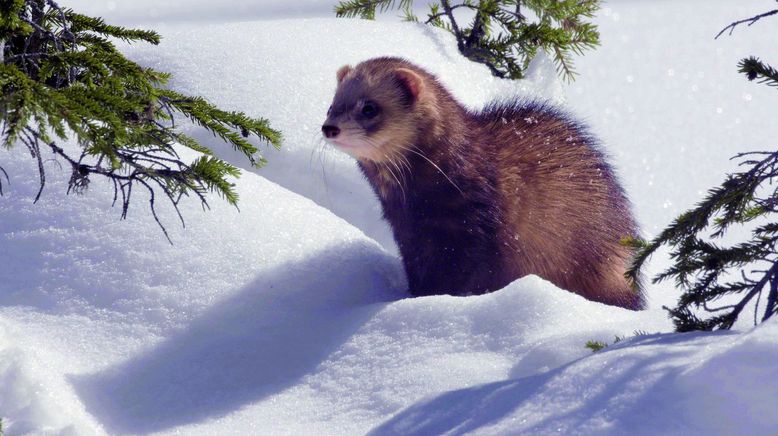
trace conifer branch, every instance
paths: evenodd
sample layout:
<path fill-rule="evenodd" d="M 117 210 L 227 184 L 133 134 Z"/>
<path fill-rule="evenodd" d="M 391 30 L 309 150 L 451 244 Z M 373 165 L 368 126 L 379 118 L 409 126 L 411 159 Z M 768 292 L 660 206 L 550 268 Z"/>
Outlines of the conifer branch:
<path fill-rule="evenodd" d="M 728 247 L 719 246 L 700 238 L 700 234 L 707 231 L 713 241 L 723 238 L 728 228 L 734 225 L 742 225 L 778 213 L 778 185 L 765 192 L 763 188 L 778 176 L 778 152 L 750 152 L 738 154 L 735 158 L 742 159 L 748 170 L 731 174 L 722 185 L 709 191 L 708 195 L 693 209 L 681 215 L 652 241 L 631 241 L 637 252 L 627 273 L 628 279 L 637 280 L 641 269 L 650 256 L 664 245 L 674 247 L 670 254 L 675 264 L 654 278 L 654 283 L 673 278 L 684 291 L 676 308 L 667 308 L 676 325 L 677 331 L 729 329 L 747 305 L 755 298 L 760 299 L 766 285 L 770 284 L 761 319 L 766 320 L 778 311 L 778 292 L 772 283 L 778 280 L 778 224 L 770 223 L 755 227 L 751 240 Z M 732 305 L 712 307 L 708 304 L 722 296 L 744 293 L 739 302 Z M 742 271 L 747 264 L 770 264 L 757 281 Z M 727 312 L 705 320 L 699 318 L 692 310 L 700 308 L 709 313 Z M 742 272 L 740 280 L 729 280 L 729 273 L 738 269 Z"/>
<path fill-rule="evenodd" d="M 37 164 L 40 185 L 34 201 L 39 201 L 46 184 L 45 153 L 67 163 L 71 173 L 67 193 L 83 194 L 87 189 L 93 176 L 100 176 L 112 181 L 114 192 L 113 204 L 121 203 L 121 219 L 126 218 L 134 192 L 141 188 L 149 194 L 151 214 L 168 239 L 169 235 L 159 218 L 156 208 L 160 195 L 168 200 L 184 225 L 179 206 L 183 198 L 193 196 L 207 209 L 207 193 L 214 192 L 236 207 L 238 196 L 230 179 L 241 175 L 237 168 L 212 156 L 211 150 L 194 139 L 176 130 L 176 116 L 185 116 L 243 153 L 252 165 L 259 167 L 266 162 L 249 137 L 277 147 L 281 144 L 281 134 L 269 126 L 268 120 L 252 118 L 243 113 L 223 111 L 200 97 L 185 96 L 163 87 L 170 75 L 140 66 L 125 58 L 115 47 L 111 39 L 158 44 L 161 38 L 153 31 L 129 29 L 107 24 L 101 19 L 85 16 L 60 7 L 54 0 L 0 0 L 0 47 L 3 53 L 0 68 L 0 142 L 7 150 L 18 144 L 24 145 Z M 205 154 L 191 162 L 182 160 L 175 149 L 179 145 Z M 81 152 L 72 156 L 70 150 L 60 146 L 54 138 L 79 143 Z M 10 183 L 7 172 L 0 167 L 1 175 Z M 0 196 L 4 192 L 0 176 Z"/>
<path fill-rule="evenodd" d="M 600 0 L 462 0 L 458 2 L 441 0 L 431 3 L 425 24 L 443 29 L 453 34 L 459 51 L 470 60 L 486 65 L 494 76 L 513 79 L 522 78 L 530 62 L 540 49 L 550 54 L 556 63 L 559 74 L 567 80 L 572 80 L 576 74 L 573 64 L 573 55 L 578 55 L 599 45 L 599 34 L 595 25 L 584 21 L 591 18 L 600 5 Z M 383 12 L 396 7 L 398 2 L 390 0 L 345 0 L 335 7 L 336 16 L 355 17 L 374 19 L 376 10 Z M 460 25 L 453 11 L 461 8 L 468 9 L 475 13 L 473 21 L 467 26 Z M 418 21 L 411 11 L 412 0 L 399 1 L 399 7 L 405 10 L 406 19 Z M 522 12 L 522 4 L 538 18 L 531 23 Z"/>
<path fill-rule="evenodd" d="M 750 81 L 758 80 L 759 83 L 762 83 L 772 87 L 778 87 L 778 70 L 764 63 L 758 58 L 754 56 L 741 60 L 738 66 L 739 72 L 745 74 Z"/>
<path fill-rule="evenodd" d="M 375 19 L 375 14 L 377 9 L 383 12 L 397 7 L 397 0 L 348 0 L 343 1 L 334 8 L 336 17 L 341 17 L 352 18 L 357 17 L 371 20 Z M 412 0 L 399 0 L 399 9 L 410 10 Z"/>

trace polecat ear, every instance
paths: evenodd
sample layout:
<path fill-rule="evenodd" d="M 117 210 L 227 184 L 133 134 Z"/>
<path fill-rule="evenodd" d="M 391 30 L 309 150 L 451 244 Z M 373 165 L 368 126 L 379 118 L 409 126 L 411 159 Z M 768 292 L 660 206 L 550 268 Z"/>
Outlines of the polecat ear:
<path fill-rule="evenodd" d="M 338 84 L 340 84 L 343 80 L 346 75 L 351 71 L 352 71 L 352 67 L 349 65 L 344 65 L 337 71 L 336 75 Z"/>
<path fill-rule="evenodd" d="M 397 68 L 394 72 L 395 75 L 402 84 L 402 85 L 406 87 L 415 100 L 418 100 L 424 88 L 424 82 L 421 76 L 420 76 L 415 72 L 409 69 L 403 68 Z"/>

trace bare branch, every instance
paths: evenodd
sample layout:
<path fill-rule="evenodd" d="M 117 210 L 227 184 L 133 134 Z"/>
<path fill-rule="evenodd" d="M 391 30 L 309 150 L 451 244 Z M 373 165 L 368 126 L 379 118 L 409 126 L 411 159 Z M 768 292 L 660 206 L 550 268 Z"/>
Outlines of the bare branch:
<path fill-rule="evenodd" d="M 762 322 L 766 321 L 768 319 L 775 314 L 778 307 L 778 275 L 774 272 L 770 278 L 770 289 Z"/>
<path fill-rule="evenodd" d="M 455 19 L 453 14 L 453 10 L 448 0 L 441 0 L 441 4 L 444 9 L 444 12 L 451 22 L 452 30 L 457 40 L 458 47 L 460 51 L 463 51 L 465 46 L 464 43 L 464 38 L 463 34 L 458 25 Z"/>
<path fill-rule="evenodd" d="M 751 26 L 755 23 L 763 18 L 778 14 L 778 9 L 770 11 L 745 19 L 736 21 L 727 26 L 718 33 L 714 39 L 718 39 L 722 34 L 729 30 L 729 35 L 731 35 L 737 26 L 745 23 L 749 26 Z"/>
<path fill-rule="evenodd" d="M 5 178 L 6 179 L 6 183 L 10 185 L 10 180 L 8 174 L 5 169 L 1 166 L 0 167 L 0 171 Z M 0 181 L 0 196 L 4 195 L 3 194 L 3 184 L 1 179 Z"/>
<path fill-rule="evenodd" d="M 450 20 L 452 15 L 445 11 L 436 14 L 432 14 L 428 15 L 428 19 L 425 22 L 425 24 L 429 24 L 438 18 L 445 16 L 449 17 Z M 471 9 L 476 9 L 475 6 L 467 4 L 458 4 L 449 7 L 450 11 L 463 7 Z"/>

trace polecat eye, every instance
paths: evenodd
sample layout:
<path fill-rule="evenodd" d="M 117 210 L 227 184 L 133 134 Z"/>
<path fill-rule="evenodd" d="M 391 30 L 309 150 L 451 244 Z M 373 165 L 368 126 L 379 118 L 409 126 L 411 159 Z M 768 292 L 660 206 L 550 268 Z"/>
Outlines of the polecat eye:
<path fill-rule="evenodd" d="M 372 102 L 369 102 L 369 101 L 364 104 L 361 112 L 365 117 L 370 118 L 375 117 L 378 113 L 378 107 Z"/>

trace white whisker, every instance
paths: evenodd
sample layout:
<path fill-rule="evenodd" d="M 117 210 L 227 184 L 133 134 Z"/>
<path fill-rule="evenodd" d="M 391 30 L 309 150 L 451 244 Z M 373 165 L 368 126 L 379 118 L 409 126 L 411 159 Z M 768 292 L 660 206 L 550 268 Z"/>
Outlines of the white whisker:
<path fill-rule="evenodd" d="M 396 145 L 399 147 L 408 151 L 416 154 L 424 159 L 428 162 L 446 178 L 460 193 L 464 195 L 463 191 L 459 188 L 447 174 L 436 164 L 421 152 L 412 149 L 401 145 Z"/>
<path fill-rule="evenodd" d="M 389 166 L 384 164 L 384 168 L 390 173 L 397 183 L 399 188 L 400 188 L 404 204 L 406 201 L 406 197 L 403 185 L 397 177 Z"/>
<path fill-rule="evenodd" d="M 383 166 L 390 174 L 394 178 L 397 183 L 398 187 L 400 188 L 404 204 L 407 200 L 406 195 L 404 188 L 404 184 L 386 163 L 388 162 L 395 166 L 402 175 L 402 172 L 393 159 L 381 150 L 380 146 L 368 137 L 363 137 L 364 142 L 380 152 L 384 157 L 386 161 L 380 162 L 375 162 L 379 166 Z"/>

